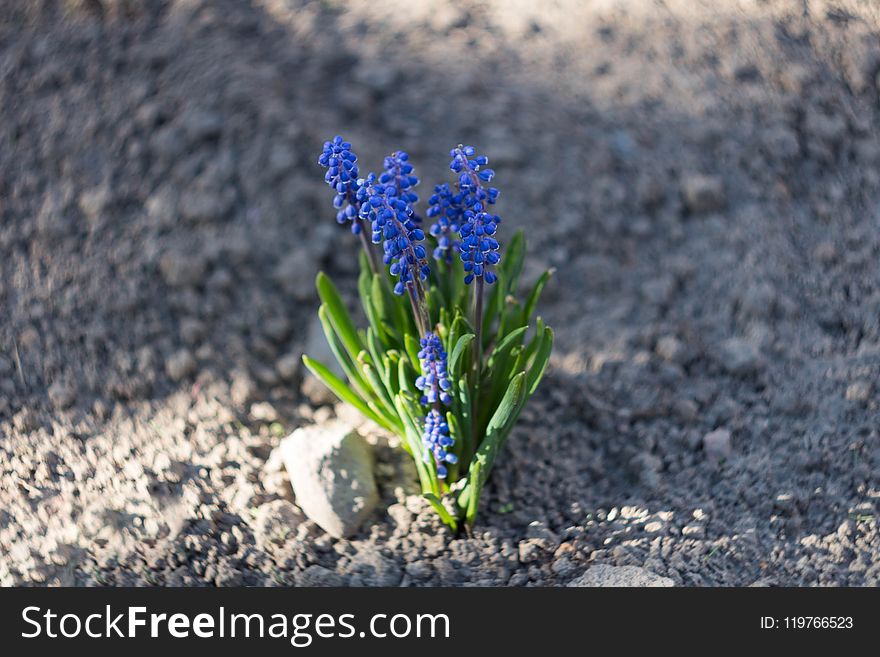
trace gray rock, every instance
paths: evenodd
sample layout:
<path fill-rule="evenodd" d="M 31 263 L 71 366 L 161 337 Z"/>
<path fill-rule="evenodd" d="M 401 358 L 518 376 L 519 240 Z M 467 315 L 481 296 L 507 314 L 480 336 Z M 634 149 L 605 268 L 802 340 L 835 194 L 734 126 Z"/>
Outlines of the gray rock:
<path fill-rule="evenodd" d="M 204 339 L 207 330 L 204 322 L 198 319 L 189 317 L 181 320 L 180 329 L 181 338 L 188 344 L 192 345 L 196 345 Z"/>
<path fill-rule="evenodd" d="M 598 564 L 592 566 L 580 577 L 569 583 L 568 587 L 674 587 L 674 582 L 669 578 L 660 576 L 646 569 L 634 566 L 613 566 Z"/>
<path fill-rule="evenodd" d="M 355 533 L 377 505 L 378 494 L 373 474 L 373 457 L 369 444 L 347 424 L 337 421 L 298 429 L 282 441 L 280 448 L 282 458 L 288 473 L 298 506 L 329 535 L 339 538 Z"/>
<path fill-rule="evenodd" d="M 720 177 L 700 174 L 686 175 L 682 182 L 682 195 L 685 205 L 689 211 L 695 214 L 707 213 L 721 209 L 726 204 L 726 197 L 723 182 Z"/>
<path fill-rule="evenodd" d="M 186 254 L 169 251 L 162 256 L 159 263 L 159 270 L 166 283 L 173 287 L 180 287 L 195 286 L 201 283 L 207 270 L 207 264 L 203 258 L 194 254 Z"/>
<path fill-rule="evenodd" d="M 296 583 L 298 587 L 338 587 L 346 585 L 344 579 L 338 574 L 320 565 L 312 565 L 296 575 Z"/>
<path fill-rule="evenodd" d="M 297 354 L 285 354 L 276 361 L 275 368 L 277 373 L 282 380 L 289 382 L 294 381 L 297 377 L 300 371 L 301 359 Z"/>
<path fill-rule="evenodd" d="M 684 344 L 674 336 L 663 336 L 657 342 L 655 349 L 656 353 L 662 358 L 670 362 L 680 364 L 686 360 L 686 349 Z"/>
<path fill-rule="evenodd" d="M 196 370 L 197 364 L 195 359 L 189 350 L 183 349 L 176 352 L 169 357 L 166 362 L 166 371 L 169 377 L 175 381 L 180 381 L 192 375 Z"/>
<path fill-rule="evenodd" d="M 669 302 L 676 290 L 676 282 L 674 278 L 670 276 L 660 276 L 651 279 L 642 284 L 641 291 L 646 300 L 656 305 L 663 305 Z"/>
<path fill-rule="evenodd" d="M 845 398 L 850 401 L 862 402 L 863 403 L 869 401 L 872 393 L 872 387 L 870 382 L 862 380 L 851 383 L 846 389 Z"/>
<path fill-rule="evenodd" d="M 182 127 L 189 144 L 218 137 L 221 133 L 223 125 L 222 118 L 216 113 L 209 111 L 197 109 L 189 112 L 182 118 Z"/>
<path fill-rule="evenodd" d="M 47 392 L 51 402 L 56 408 L 61 409 L 70 407 L 76 400 L 76 389 L 67 381 L 60 380 L 52 383 L 49 387 Z"/>
<path fill-rule="evenodd" d="M 104 184 L 93 189 L 83 192 L 78 199 L 78 205 L 81 211 L 91 226 L 95 226 L 100 223 L 107 208 L 113 201 L 112 191 L 108 185 Z"/>
<path fill-rule="evenodd" d="M 784 161 L 792 161 L 800 154 L 800 146 L 797 133 L 786 125 L 778 125 L 768 128 L 764 133 L 762 139 L 766 151 L 774 157 Z"/>
<path fill-rule="evenodd" d="M 717 429 L 703 436 L 703 445 L 707 459 L 711 462 L 716 463 L 723 459 L 729 458 L 732 452 L 731 437 L 730 431 L 723 429 Z"/>
<path fill-rule="evenodd" d="M 349 577 L 348 585 L 357 585 L 390 587 L 397 586 L 400 582 L 403 574 L 400 565 L 391 559 L 383 556 L 375 550 L 357 552 L 345 566 L 341 572 Z"/>
<path fill-rule="evenodd" d="M 725 370 L 732 374 L 745 375 L 758 371 L 763 365 L 763 359 L 758 348 L 743 338 L 730 338 L 720 344 L 715 355 L 717 360 Z"/>

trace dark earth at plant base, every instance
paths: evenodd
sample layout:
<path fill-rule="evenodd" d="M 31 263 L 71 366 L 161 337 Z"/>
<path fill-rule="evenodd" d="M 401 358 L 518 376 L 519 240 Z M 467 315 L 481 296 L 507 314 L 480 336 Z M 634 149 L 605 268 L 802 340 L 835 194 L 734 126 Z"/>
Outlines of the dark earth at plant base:
<path fill-rule="evenodd" d="M 509 3 L 386 2 L 342 11 L 342 5 L 277 2 L 6 2 L 0 13 L 0 304 L 0 583 L 13 584 L 566 585 L 594 564 L 641 566 L 680 585 L 880 584 L 878 391 L 880 387 L 880 263 L 877 10 L 859 2 L 730 2 L 724 9 L 685 2 L 571 3 L 548 9 L 503 10 Z M 343 236 L 326 216 L 326 190 L 315 184 L 313 155 L 326 134 L 343 131 L 369 159 L 406 143 L 425 183 L 444 177 L 440 155 L 462 138 L 493 155 L 493 167 L 507 183 L 499 206 L 509 229 L 527 226 L 534 268 L 557 267 L 541 311 L 558 332 L 555 359 L 492 475 L 474 538 L 453 539 L 403 484 L 414 480 L 399 452 L 380 441 L 375 448 L 380 501 L 373 524 L 353 540 L 334 540 L 303 519 L 272 450 L 292 428 L 335 415 L 295 364 L 308 339 L 316 301 L 295 274 L 324 267 L 339 280 L 354 278 L 353 250 L 333 248 Z M 474 58 L 450 60 L 448 52 L 473 52 Z"/>

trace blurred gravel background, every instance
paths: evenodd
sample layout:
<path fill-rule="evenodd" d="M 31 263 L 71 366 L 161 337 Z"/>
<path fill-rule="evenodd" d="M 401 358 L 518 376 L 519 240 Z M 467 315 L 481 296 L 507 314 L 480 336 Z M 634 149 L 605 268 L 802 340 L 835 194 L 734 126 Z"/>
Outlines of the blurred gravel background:
<path fill-rule="evenodd" d="M 0 17 L 0 584 L 557 585 L 572 582 L 592 563 L 639 566 L 684 585 L 880 585 L 878 390 L 880 386 L 880 7 L 860 0 L 407 1 L 358 2 L 281 0 L 6 0 Z M 541 310 L 559 335 L 551 372 L 511 439 L 488 490 L 476 537 L 455 540 L 412 495 L 405 459 L 375 435 L 382 503 L 373 523 L 352 540 L 332 540 L 302 516 L 272 450 L 290 429 L 346 413 L 300 372 L 303 349 L 319 350 L 312 276 L 324 267 L 353 294 L 356 241 L 337 225 L 316 159 L 323 141 L 338 132 L 354 143 L 365 172 L 398 147 L 409 152 L 423 181 L 421 195 L 448 178 L 448 149 L 463 141 L 490 155 L 501 191 L 502 237 L 523 226 L 532 248 L 530 278 L 549 265 L 558 268 Z"/>

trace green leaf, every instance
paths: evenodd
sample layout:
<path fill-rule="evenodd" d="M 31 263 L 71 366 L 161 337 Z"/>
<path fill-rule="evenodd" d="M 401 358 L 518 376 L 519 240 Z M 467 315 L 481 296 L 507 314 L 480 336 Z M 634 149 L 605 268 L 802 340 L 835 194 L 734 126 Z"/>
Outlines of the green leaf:
<path fill-rule="evenodd" d="M 395 404 L 405 429 L 403 437 L 407 446 L 407 450 L 413 457 L 422 488 L 422 493 L 433 493 L 438 496 L 440 495 L 440 488 L 432 460 L 427 465 L 422 458 L 425 449 L 422 443 L 420 426 L 411 404 L 407 402 L 403 395 L 399 394 L 395 397 Z"/>
<path fill-rule="evenodd" d="M 503 362 L 507 357 L 512 349 L 521 344 L 523 336 L 529 327 L 523 326 L 506 335 L 498 344 L 491 353 L 488 363 L 491 368 L 496 364 L 503 370 Z"/>
<path fill-rule="evenodd" d="M 522 271 L 526 249 L 525 239 L 523 230 L 521 229 L 516 231 L 507 246 L 501 262 L 501 269 L 503 270 L 506 283 L 506 294 L 516 294 L 519 278 Z"/>
<path fill-rule="evenodd" d="M 319 295 L 327 310 L 326 311 L 335 331 L 339 336 L 353 361 L 357 358 L 357 354 L 364 348 L 360 340 L 354 325 L 337 290 L 330 279 L 321 271 L 317 277 L 316 283 Z"/>
<path fill-rule="evenodd" d="M 536 282 L 531 291 L 523 308 L 522 323 L 527 324 L 535 310 L 539 299 L 544 288 L 555 270 L 551 268 L 543 273 Z"/>
<path fill-rule="evenodd" d="M 367 363 L 362 362 L 361 367 L 365 377 L 375 393 L 379 404 L 378 410 L 388 421 L 391 425 L 398 425 L 396 409 L 390 394 L 381 380 L 378 373 L 374 367 Z"/>
<path fill-rule="evenodd" d="M 332 324 L 328 318 L 326 306 L 322 304 L 319 308 L 318 313 L 319 317 L 325 337 L 337 361 L 350 381 L 352 386 L 357 387 L 364 396 L 370 396 L 367 394 L 368 388 L 367 383 L 363 378 L 354 361 L 345 350 Z"/>
<path fill-rule="evenodd" d="M 458 457 L 458 463 L 450 465 L 450 481 L 456 481 L 458 477 L 453 475 L 457 475 L 462 466 L 466 466 L 472 456 L 469 445 L 469 436 L 463 433 L 459 420 L 455 413 L 447 410 L 446 417 L 449 430 L 449 436 L 454 440 L 453 451 Z"/>
<path fill-rule="evenodd" d="M 432 493 L 424 493 L 423 496 L 432 506 L 440 517 L 443 522 L 448 525 L 453 532 L 457 532 L 458 528 L 458 524 L 456 520 L 443 505 L 439 498 Z"/>
<path fill-rule="evenodd" d="M 524 362 L 528 363 L 530 361 L 545 337 L 544 330 L 546 326 L 541 317 L 538 317 L 536 321 L 536 329 L 535 334 L 527 345 L 523 356 Z"/>
<path fill-rule="evenodd" d="M 401 358 L 398 362 L 398 379 L 400 391 L 411 393 L 414 391 L 415 374 L 407 358 Z"/>
<path fill-rule="evenodd" d="M 453 380 L 459 379 L 468 368 L 469 363 L 467 358 L 463 358 L 467 352 L 467 348 L 476 337 L 472 332 L 459 337 L 448 359 L 448 371 Z"/>
<path fill-rule="evenodd" d="M 388 430 L 394 432 L 395 427 L 387 423 L 384 418 L 371 409 L 364 400 L 354 393 L 348 385 L 338 377 L 325 365 L 304 355 L 303 362 L 307 368 L 333 392 L 339 399 L 352 405 L 366 417 Z"/>
<path fill-rule="evenodd" d="M 467 478 L 467 482 L 458 499 L 458 505 L 467 521 L 468 525 L 472 526 L 475 519 L 482 488 L 494 464 L 497 454 L 503 446 L 507 436 L 519 414 L 525 399 L 525 372 L 521 372 L 510 380 L 510 383 L 500 403 L 487 424 L 485 435 L 470 463 Z"/>
<path fill-rule="evenodd" d="M 529 368 L 526 381 L 526 387 L 527 395 L 530 396 L 534 394 L 546 369 L 552 349 L 554 340 L 554 335 L 553 330 L 549 327 L 545 327 L 543 339 L 539 346 L 534 358 L 534 360 Z"/>
<path fill-rule="evenodd" d="M 484 482 L 483 472 L 485 463 L 485 457 L 479 454 L 474 457 L 469 470 L 469 480 L 473 482 L 466 499 L 465 516 L 466 522 L 468 526 L 473 527 L 478 509 L 480 495 Z"/>
<path fill-rule="evenodd" d="M 408 332 L 404 337 L 405 346 L 407 354 L 409 357 L 414 368 L 419 369 L 420 367 L 420 360 L 418 356 L 420 349 L 419 341 Z"/>

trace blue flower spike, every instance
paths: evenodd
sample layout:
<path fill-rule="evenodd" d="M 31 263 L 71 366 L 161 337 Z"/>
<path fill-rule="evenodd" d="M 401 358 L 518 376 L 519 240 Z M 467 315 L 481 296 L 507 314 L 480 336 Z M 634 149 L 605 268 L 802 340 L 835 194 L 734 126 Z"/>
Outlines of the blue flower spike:
<path fill-rule="evenodd" d="M 417 353 L 421 364 L 422 375 L 418 377 L 415 383 L 416 387 L 423 392 L 421 403 L 425 405 L 431 405 L 439 403 L 448 405 L 453 401 L 448 391 L 453 387 L 447 375 L 447 355 L 438 336 L 429 332 L 420 342 L 422 349 Z"/>
<path fill-rule="evenodd" d="M 444 480 L 449 472 L 444 464 L 457 464 L 458 458 L 448 450 L 453 446 L 454 441 L 449 435 L 449 427 L 442 413 L 433 408 L 425 418 L 424 423 L 423 442 L 426 450 L 423 456 L 423 462 L 429 463 L 432 455 L 436 464 L 437 477 Z"/>
<path fill-rule="evenodd" d="M 356 154 L 351 149 L 351 144 L 339 136 L 335 136 L 333 140 L 325 142 L 322 152 L 318 159 L 319 165 L 326 168 L 325 181 L 336 193 L 333 204 L 338 211 L 336 217 L 337 222 L 341 224 L 347 221 L 351 222 L 351 229 L 354 234 L 358 234 L 362 231 L 358 218 L 360 211 L 360 203 L 358 199 L 358 193 L 360 186 Z"/>
<path fill-rule="evenodd" d="M 430 270 L 426 260 L 427 254 L 423 242 L 425 238 L 424 232 L 414 220 L 412 208 L 405 199 L 410 197 L 405 193 L 402 197 L 395 184 L 381 182 L 374 174 L 370 174 L 362 183 L 358 192 L 358 199 L 361 205 L 360 216 L 371 223 L 372 243 L 383 244 L 383 262 L 390 267 L 390 273 L 399 280 L 394 287 L 394 294 L 403 295 L 408 285 L 417 280 L 422 281 L 427 280 Z"/>
<path fill-rule="evenodd" d="M 495 171 L 486 167 L 489 159 L 483 155 L 476 155 L 475 149 L 470 146 L 459 146 L 450 152 L 452 159 L 450 165 L 451 170 L 458 174 L 458 185 L 461 197 L 455 203 L 455 208 L 461 208 L 461 217 L 458 231 L 461 239 L 459 247 L 465 271 L 465 283 L 470 284 L 477 278 L 482 278 L 488 285 L 493 283 L 498 279 L 492 268 L 500 262 L 499 244 L 494 235 L 502 218 L 487 211 L 487 206 L 495 204 L 500 193 L 496 188 L 483 185 L 493 180 Z M 448 198 L 444 199 L 437 196 L 441 205 L 444 200 L 450 201 L 448 207 L 453 207 L 453 201 Z"/>
<path fill-rule="evenodd" d="M 409 161 L 409 155 L 402 151 L 396 151 L 384 159 L 384 171 L 379 177 L 379 182 L 383 184 L 392 185 L 396 188 L 398 197 L 405 202 L 411 211 L 411 218 L 416 224 L 421 223 L 421 218 L 415 214 L 414 207 L 419 198 L 414 189 L 419 183 L 419 178 L 414 175 L 414 167 Z"/>
<path fill-rule="evenodd" d="M 448 183 L 435 186 L 434 193 L 428 200 L 429 206 L 427 217 L 436 219 L 435 223 L 430 226 L 430 233 L 437 239 L 437 246 L 434 251 L 433 256 L 436 260 L 451 263 L 453 256 L 460 252 L 459 232 L 464 219 L 463 192 L 454 192 Z"/>

